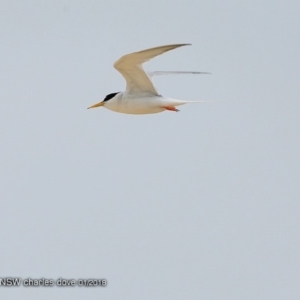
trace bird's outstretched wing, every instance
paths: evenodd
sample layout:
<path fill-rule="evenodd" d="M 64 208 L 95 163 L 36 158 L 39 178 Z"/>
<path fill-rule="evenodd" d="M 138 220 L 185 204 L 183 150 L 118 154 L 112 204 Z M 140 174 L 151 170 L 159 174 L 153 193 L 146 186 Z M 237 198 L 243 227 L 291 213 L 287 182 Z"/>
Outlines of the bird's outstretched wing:
<path fill-rule="evenodd" d="M 114 63 L 114 67 L 122 74 L 125 79 L 127 84 L 126 91 L 132 93 L 148 93 L 158 95 L 158 93 L 155 88 L 151 80 L 147 74 L 144 70 L 142 64 L 159 55 L 163 54 L 163 53 L 182 46 L 191 45 L 189 44 L 172 44 L 174 45 L 169 45 L 152 48 L 128 54 L 123 56 L 118 60 Z"/>
<path fill-rule="evenodd" d="M 212 74 L 208 72 L 189 71 L 153 71 L 151 72 L 147 72 L 148 76 L 151 78 L 155 76 L 164 75 L 172 75 L 189 74 Z"/>

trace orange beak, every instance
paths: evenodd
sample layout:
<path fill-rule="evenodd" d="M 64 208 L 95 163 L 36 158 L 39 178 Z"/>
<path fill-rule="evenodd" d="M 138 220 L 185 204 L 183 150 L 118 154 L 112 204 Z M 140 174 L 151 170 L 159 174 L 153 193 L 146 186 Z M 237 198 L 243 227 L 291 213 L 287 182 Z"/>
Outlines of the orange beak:
<path fill-rule="evenodd" d="M 99 107 L 104 105 L 104 104 L 103 100 L 102 102 L 97 103 L 87 108 L 89 109 Z"/>

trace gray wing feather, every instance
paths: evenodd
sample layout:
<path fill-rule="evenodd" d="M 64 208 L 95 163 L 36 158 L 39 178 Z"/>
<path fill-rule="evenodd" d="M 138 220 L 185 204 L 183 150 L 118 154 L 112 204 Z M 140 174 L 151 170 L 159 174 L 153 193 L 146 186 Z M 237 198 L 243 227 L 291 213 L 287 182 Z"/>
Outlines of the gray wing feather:
<path fill-rule="evenodd" d="M 128 54 L 123 56 L 118 60 L 114 64 L 115 69 L 121 73 L 125 79 L 127 84 L 126 91 L 132 93 L 148 93 L 158 95 L 158 93 L 153 84 L 150 78 L 144 70 L 142 64 L 159 55 L 176 48 L 191 44 L 172 44 L 174 45 L 169 45 L 152 48 Z"/>
<path fill-rule="evenodd" d="M 151 77 L 163 75 L 169 75 L 192 74 L 212 74 L 208 72 L 189 71 L 154 71 L 152 72 L 147 72 L 148 76 Z"/>

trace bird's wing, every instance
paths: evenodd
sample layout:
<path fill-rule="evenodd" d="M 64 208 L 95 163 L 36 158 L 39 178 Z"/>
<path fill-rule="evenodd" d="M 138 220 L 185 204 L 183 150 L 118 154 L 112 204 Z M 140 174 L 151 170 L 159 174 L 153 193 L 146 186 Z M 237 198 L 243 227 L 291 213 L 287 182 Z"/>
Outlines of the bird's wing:
<path fill-rule="evenodd" d="M 149 93 L 159 95 L 149 77 L 144 70 L 142 64 L 157 56 L 162 54 L 173 49 L 190 44 L 172 44 L 174 45 L 169 45 L 152 48 L 128 54 L 123 56 L 118 60 L 114 63 L 114 67 L 122 74 L 125 79 L 127 84 L 126 91 L 133 93 Z"/>
<path fill-rule="evenodd" d="M 208 72 L 189 71 L 154 71 L 152 72 L 147 72 L 148 76 L 151 78 L 155 76 L 164 75 L 170 75 L 187 74 L 212 74 Z"/>

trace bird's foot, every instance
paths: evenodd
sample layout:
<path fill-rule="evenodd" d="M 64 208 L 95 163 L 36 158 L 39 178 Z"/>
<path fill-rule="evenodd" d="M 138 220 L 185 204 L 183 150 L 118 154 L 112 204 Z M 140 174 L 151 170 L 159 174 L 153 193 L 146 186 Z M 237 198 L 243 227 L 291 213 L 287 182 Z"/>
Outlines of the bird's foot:
<path fill-rule="evenodd" d="M 177 107 L 171 106 L 163 106 L 164 109 L 171 111 L 179 112 L 179 109 L 175 108 Z"/>

